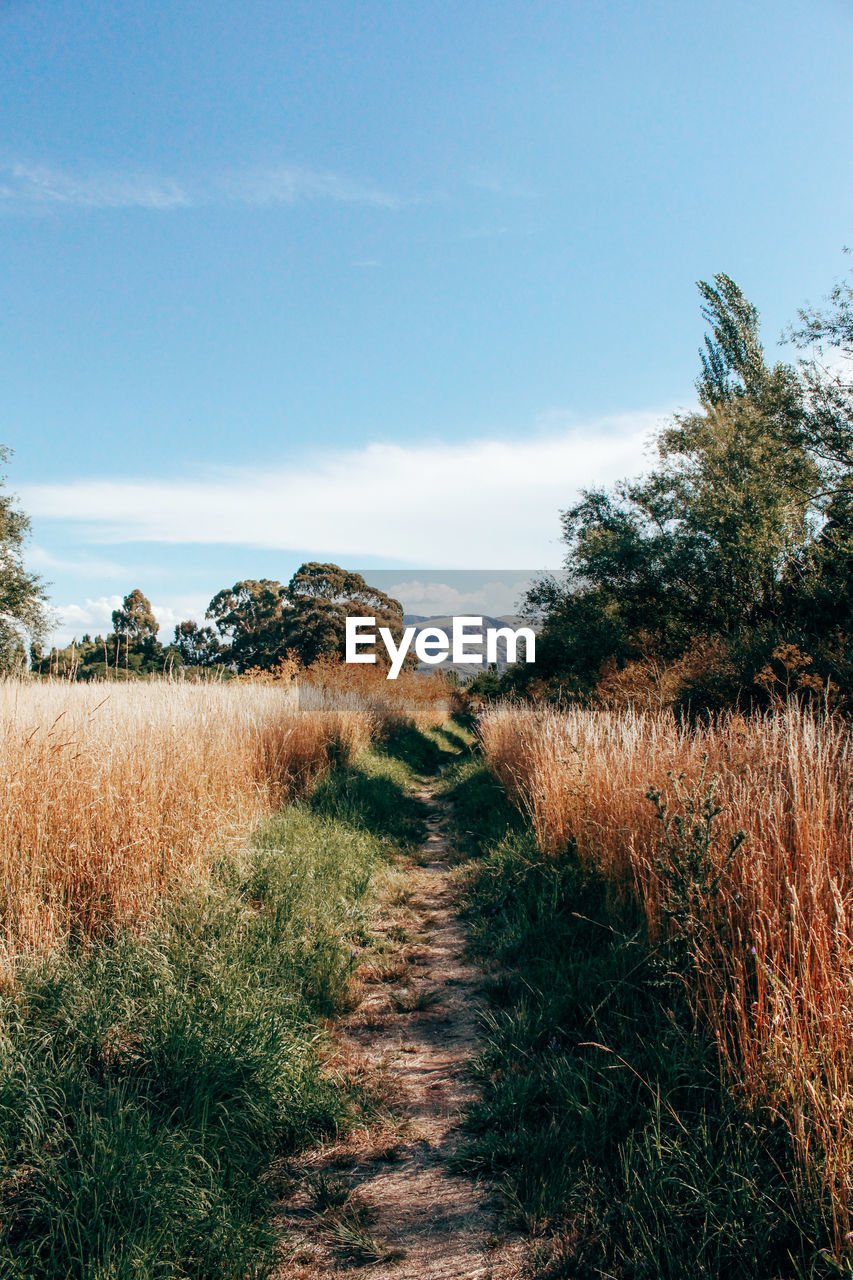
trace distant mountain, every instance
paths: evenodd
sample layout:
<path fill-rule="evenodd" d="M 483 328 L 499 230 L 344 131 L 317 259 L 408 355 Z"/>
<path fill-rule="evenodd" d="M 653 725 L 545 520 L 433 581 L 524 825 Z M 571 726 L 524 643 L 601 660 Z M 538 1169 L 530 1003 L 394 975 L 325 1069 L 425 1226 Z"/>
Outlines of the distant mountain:
<path fill-rule="evenodd" d="M 466 648 L 468 652 L 482 652 L 484 659 L 483 663 L 455 663 L 449 658 L 437 664 L 419 663 L 419 670 L 442 669 L 456 669 L 462 674 L 474 675 L 485 670 L 485 637 L 479 642 L 475 639 L 466 640 Z M 437 628 L 446 632 L 449 639 L 452 639 L 453 615 L 437 615 L 431 616 L 404 614 L 404 626 L 415 626 L 417 634 L 429 628 Z M 529 623 L 517 615 L 505 615 L 497 616 L 472 614 L 463 616 L 481 616 L 483 630 L 510 627 L 514 630 Z M 497 667 L 501 671 L 507 667 L 506 642 L 499 636 L 497 647 Z M 519 648 L 520 654 L 524 652 L 523 641 Z"/>

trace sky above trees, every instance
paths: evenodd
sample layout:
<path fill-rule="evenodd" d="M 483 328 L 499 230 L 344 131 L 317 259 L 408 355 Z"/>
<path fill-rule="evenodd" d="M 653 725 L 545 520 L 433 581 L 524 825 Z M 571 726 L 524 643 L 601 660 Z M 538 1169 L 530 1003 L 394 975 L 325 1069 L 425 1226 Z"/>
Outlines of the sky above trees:
<path fill-rule="evenodd" d="M 140 585 L 166 625 L 203 609 L 216 590 L 244 578 L 286 580 L 301 561 L 326 558 L 354 566 L 555 566 L 561 558 L 559 513 L 586 487 L 638 473 L 644 436 L 673 410 L 692 408 L 703 328 L 695 282 L 725 270 L 759 308 L 769 353 L 800 305 L 817 302 L 849 265 L 853 172 L 848 164 L 853 10 L 841 0 L 778 4 L 582 3 L 252 3 L 30 4 L 13 1 L 0 14 L 5 94 L 0 105 L 0 249 L 5 287 L 0 365 L 1 441 L 15 449 L 8 480 L 34 521 L 27 564 L 52 582 L 51 599 L 65 611 L 62 636 L 107 626 L 117 598 Z"/>

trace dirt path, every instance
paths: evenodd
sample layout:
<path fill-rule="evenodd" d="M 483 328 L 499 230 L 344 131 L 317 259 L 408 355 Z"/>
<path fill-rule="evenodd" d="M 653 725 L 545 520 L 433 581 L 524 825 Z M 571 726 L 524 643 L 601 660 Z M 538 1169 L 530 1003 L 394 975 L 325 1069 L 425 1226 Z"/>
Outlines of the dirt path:
<path fill-rule="evenodd" d="M 464 934 L 454 907 L 453 866 L 459 860 L 446 831 L 447 817 L 442 801 L 426 790 L 418 796 L 429 807 L 428 834 L 417 859 L 399 875 L 374 930 L 380 947 L 361 971 L 362 997 L 358 1007 L 341 1023 L 337 1036 L 341 1060 L 349 1070 L 383 1082 L 387 1108 L 385 1121 L 332 1147 L 316 1152 L 293 1166 L 299 1191 L 281 1207 L 286 1259 L 279 1274 L 282 1280 L 312 1280 L 348 1272 L 370 1280 L 504 1280 L 519 1275 L 523 1245 L 501 1233 L 499 1206 L 488 1188 L 450 1170 L 451 1158 L 462 1140 L 460 1117 L 474 1090 L 465 1070 L 477 1048 L 478 971 L 464 960 Z"/>

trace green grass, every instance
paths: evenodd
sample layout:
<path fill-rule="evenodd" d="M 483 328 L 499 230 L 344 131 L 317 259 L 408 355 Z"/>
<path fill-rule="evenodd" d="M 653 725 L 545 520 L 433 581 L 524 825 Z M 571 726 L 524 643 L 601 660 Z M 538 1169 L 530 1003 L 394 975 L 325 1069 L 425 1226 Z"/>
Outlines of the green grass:
<path fill-rule="evenodd" d="M 571 852 L 558 863 L 543 862 L 528 828 L 483 767 L 472 760 L 460 771 L 455 790 L 457 828 L 475 856 L 465 904 L 473 953 L 487 967 L 489 1003 L 483 1048 L 474 1066 L 481 1094 L 468 1117 L 470 1139 L 460 1157 L 462 1167 L 497 1178 L 516 1223 L 544 1239 L 538 1276 L 651 1280 L 690 1277 L 743 1280 L 842 1274 L 820 1251 L 826 1240 L 818 1197 L 795 1196 L 787 1136 L 762 1116 L 746 1116 L 721 1086 L 715 1049 L 696 1031 L 672 957 L 650 950 L 640 920 L 611 917 L 601 884 L 583 876 Z"/>
<path fill-rule="evenodd" d="M 274 1242 L 269 1223 L 270 1187 L 264 1176 L 274 1158 L 346 1126 L 359 1103 L 352 1092 L 323 1073 L 323 1022 L 342 1007 L 358 952 L 366 940 L 376 871 L 422 831 L 422 809 L 410 795 L 412 743 L 392 740 L 324 780 L 310 799 L 292 805 L 265 824 L 242 856 L 221 860 L 209 885 L 173 900 L 162 921 L 143 938 L 123 934 L 79 954 L 59 956 L 24 973 L 19 989 L 0 1002 L 0 1280 L 237 1280 L 267 1274 Z"/>

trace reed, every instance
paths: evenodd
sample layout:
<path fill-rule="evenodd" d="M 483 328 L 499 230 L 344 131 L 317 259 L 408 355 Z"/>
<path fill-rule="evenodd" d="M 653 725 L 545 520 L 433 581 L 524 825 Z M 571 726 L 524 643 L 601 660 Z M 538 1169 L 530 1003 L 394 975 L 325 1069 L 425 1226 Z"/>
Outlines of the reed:
<path fill-rule="evenodd" d="M 640 900 L 651 944 L 677 954 L 695 1014 L 714 1034 L 728 1082 L 744 1102 L 788 1126 L 799 1158 L 798 1178 L 804 1192 L 817 1180 L 825 1192 L 837 1257 L 849 1250 L 851 1171 L 853 1160 L 853 814 L 853 761 L 848 724 L 792 703 L 762 715 L 733 715 L 706 726 L 687 728 L 668 713 L 572 709 L 566 712 L 505 705 L 489 708 L 479 720 L 485 759 L 518 803 L 528 810 L 543 857 L 558 860 L 571 840 L 583 866 L 604 877 L 614 913 L 628 899 Z"/>
<path fill-rule="evenodd" d="M 0 974 L 8 979 L 23 958 L 119 925 L 141 925 L 153 916 L 172 886 L 205 875 L 212 855 L 290 797 L 307 790 L 332 760 L 346 759 L 369 740 L 376 723 L 369 709 L 358 699 L 316 689 L 307 698 L 286 687 L 255 686 L 233 682 L 201 684 L 170 682 L 78 684 L 61 681 L 6 681 L 0 687 Z"/>

